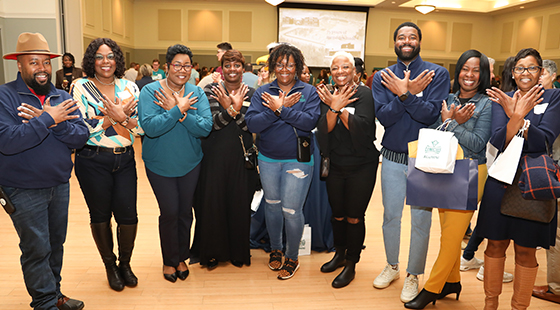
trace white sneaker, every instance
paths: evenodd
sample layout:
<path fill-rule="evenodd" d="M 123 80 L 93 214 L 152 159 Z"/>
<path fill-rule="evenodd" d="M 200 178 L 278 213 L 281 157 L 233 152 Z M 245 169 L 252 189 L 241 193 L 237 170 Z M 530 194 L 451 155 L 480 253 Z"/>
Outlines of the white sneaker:
<path fill-rule="evenodd" d="M 376 288 L 381 289 L 388 287 L 391 283 L 391 282 L 400 278 L 400 270 L 397 264 L 396 270 L 395 268 L 394 270 L 392 265 L 388 264 L 387 264 L 382 272 L 377 276 L 373 282 L 373 286 Z"/>
<path fill-rule="evenodd" d="M 506 272 L 504 272 L 503 279 L 503 283 L 508 283 L 513 281 L 513 274 Z M 484 266 L 481 266 L 477 275 L 477 279 L 481 281 L 484 281 Z"/>
<path fill-rule="evenodd" d="M 460 271 L 466 271 L 472 269 L 476 269 L 481 267 L 484 265 L 484 261 L 476 258 L 477 257 L 473 257 L 471 260 L 467 260 L 462 257 L 464 256 L 461 256 L 460 261 Z"/>
<path fill-rule="evenodd" d="M 408 274 L 406 278 L 403 287 L 400 298 L 403 303 L 406 303 L 412 301 L 418 294 L 419 293 L 418 288 L 418 283 L 419 281 L 417 276 Z"/>

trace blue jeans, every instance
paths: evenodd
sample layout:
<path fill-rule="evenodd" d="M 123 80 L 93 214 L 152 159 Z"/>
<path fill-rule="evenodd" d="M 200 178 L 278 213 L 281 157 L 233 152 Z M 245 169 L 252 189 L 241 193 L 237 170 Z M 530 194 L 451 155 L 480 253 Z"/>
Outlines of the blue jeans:
<path fill-rule="evenodd" d="M 62 296 L 60 289 L 61 273 L 63 257 L 63 245 L 66 239 L 68 216 L 69 190 L 69 184 L 65 183 L 54 187 L 41 189 L 27 189 L 4 187 L 5 192 L 9 195 L 16 209 L 11 218 L 20 239 L 20 247 L 22 254 L 20 259 L 25 283 L 28 291 L 32 298 L 31 307 L 35 309 L 41 309 L 57 310 L 56 305 L 58 298 Z"/>
<path fill-rule="evenodd" d="M 282 250 L 283 225 L 286 229 L 286 249 L 285 256 L 293 260 L 297 260 L 299 248 L 305 222 L 303 212 L 303 206 L 305 202 L 313 175 L 313 166 L 297 162 L 267 162 L 259 159 L 259 168 L 261 181 L 264 193 L 265 205 L 265 217 L 272 250 Z"/>
<path fill-rule="evenodd" d="M 401 227 L 401 221 L 406 192 L 406 185 L 408 166 L 391 161 L 384 157 L 381 170 L 382 199 L 384 208 L 383 233 L 387 262 L 392 265 L 399 264 L 399 258 Z M 413 275 L 423 274 L 425 267 L 428 247 L 432 213 L 432 208 L 427 208 L 415 206 L 410 206 L 411 210 L 411 231 L 409 256 L 407 272 Z"/>

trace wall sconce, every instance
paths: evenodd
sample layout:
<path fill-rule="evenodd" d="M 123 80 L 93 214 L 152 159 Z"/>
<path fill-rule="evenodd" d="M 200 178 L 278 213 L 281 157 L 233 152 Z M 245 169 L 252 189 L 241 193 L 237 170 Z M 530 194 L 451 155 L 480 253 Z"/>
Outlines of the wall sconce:
<path fill-rule="evenodd" d="M 284 0 L 264 0 L 268 3 L 274 6 L 276 6 L 284 2 Z"/>
<path fill-rule="evenodd" d="M 413 8 L 419 12 L 423 14 L 427 14 L 435 10 L 437 8 L 433 5 L 421 4 L 423 5 L 417 5 Z"/>

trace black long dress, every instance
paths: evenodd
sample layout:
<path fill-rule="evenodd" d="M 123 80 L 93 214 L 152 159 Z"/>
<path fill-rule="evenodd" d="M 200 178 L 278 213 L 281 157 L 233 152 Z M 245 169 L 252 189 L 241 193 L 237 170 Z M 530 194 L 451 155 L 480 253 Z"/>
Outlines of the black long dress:
<path fill-rule="evenodd" d="M 247 170 L 244 165 L 244 151 L 239 137 L 242 136 L 246 150 L 253 145 L 252 133 L 248 132 L 244 117 L 249 103 L 245 101 L 240 113 L 234 120 L 216 99 L 211 98 L 212 87 L 219 84 L 213 83 L 206 86 L 204 90 L 209 100 L 214 122 L 212 131 L 208 137 L 202 140 L 202 148 L 204 155 L 201 165 L 201 171 L 195 194 L 194 206 L 196 217 L 195 237 L 191 251 L 200 261 L 200 265 L 207 265 L 212 258 L 218 261 L 234 261 L 250 266 L 250 221 L 251 213 L 250 206 L 258 178 L 256 170 Z M 255 90 L 250 87 L 246 97 L 251 98 Z"/>

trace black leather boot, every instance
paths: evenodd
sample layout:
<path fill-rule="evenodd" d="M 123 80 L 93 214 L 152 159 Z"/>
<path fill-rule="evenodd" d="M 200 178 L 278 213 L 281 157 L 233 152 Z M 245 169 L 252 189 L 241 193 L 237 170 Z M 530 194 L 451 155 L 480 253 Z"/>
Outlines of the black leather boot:
<path fill-rule="evenodd" d="M 346 261 L 345 267 L 341 273 L 333 280 L 332 285 L 335 288 L 341 288 L 347 286 L 354 279 L 355 275 L 355 267 L 356 263 L 350 261 Z"/>
<path fill-rule="evenodd" d="M 321 272 L 328 273 L 332 272 L 341 267 L 345 266 L 346 262 L 345 255 L 346 257 L 346 249 L 337 247 L 334 255 L 332 259 L 328 262 L 322 265 L 321 270 Z"/>
<path fill-rule="evenodd" d="M 138 282 L 138 278 L 134 274 L 131 269 L 130 262 L 137 232 L 137 223 L 132 225 L 118 225 L 117 230 L 117 237 L 119 248 L 119 269 L 123 280 L 125 285 L 129 287 L 133 287 L 137 286 Z"/>
<path fill-rule="evenodd" d="M 452 293 L 456 293 L 456 300 L 458 300 L 462 287 L 461 283 L 459 282 L 454 283 L 446 282 L 443 288 L 441 293 L 438 295 L 437 299 L 441 299 Z"/>
<path fill-rule="evenodd" d="M 116 257 L 113 251 L 113 239 L 111 227 L 111 222 L 105 222 L 103 223 L 94 223 L 90 224 L 93 237 L 97 246 L 98 250 L 105 265 L 108 281 L 111 288 L 116 291 L 122 291 L 124 288 L 124 282 L 121 276 L 119 269 L 116 264 Z"/>
<path fill-rule="evenodd" d="M 424 309 L 425 306 L 431 302 L 435 305 L 435 303 L 439 294 L 433 293 L 428 291 L 424 289 L 422 289 L 422 291 L 411 301 L 404 304 L 405 308 L 412 309 Z"/>

